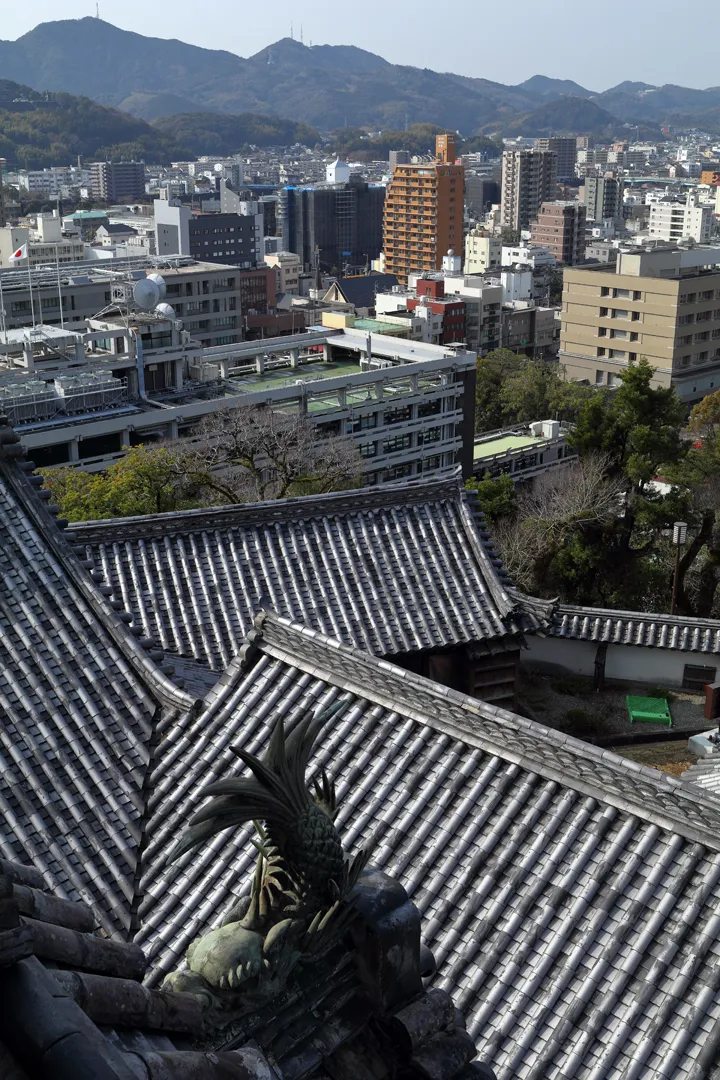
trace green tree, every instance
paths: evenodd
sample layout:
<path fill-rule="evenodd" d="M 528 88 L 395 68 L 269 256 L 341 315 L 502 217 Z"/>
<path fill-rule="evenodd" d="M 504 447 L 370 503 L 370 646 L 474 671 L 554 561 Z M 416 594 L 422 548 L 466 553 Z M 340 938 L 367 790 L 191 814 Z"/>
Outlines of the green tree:
<path fill-rule="evenodd" d="M 556 362 L 532 359 L 507 349 L 499 349 L 478 360 L 476 370 L 476 432 L 493 430 L 508 424 L 526 423 L 551 418 L 572 422 L 576 420 L 590 397 L 596 393 L 594 389 L 564 380 L 563 370 Z"/>
<path fill-rule="evenodd" d="M 568 441 L 581 457 L 581 471 L 572 470 L 570 486 L 546 480 L 545 503 L 523 501 L 514 524 L 514 534 L 504 536 L 501 544 L 516 553 L 507 560 L 522 566 L 520 580 L 533 582 L 535 590 L 546 595 L 559 595 L 564 601 L 640 610 L 668 610 L 673 559 L 667 533 L 675 519 L 701 521 L 691 517 L 693 490 L 699 500 L 703 481 L 698 472 L 667 492 L 650 483 L 661 473 L 681 468 L 689 449 L 682 430 L 686 410 L 672 389 L 653 387 L 654 369 L 643 359 L 620 374 L 620 386 L 610 392 L 587 388 L 569 403 L 577 421 Z M 519 410 L 525 400 L 537 407 L 537 387 L 534 394 L 521 394 L 515 403 Z M 703 464 L 706 478 L 714 468 L 708 457 Z"/>
<path fill-rule="evenodd" d="M 203 504 L 193 499 L 191 490 L 178 478 L 177 459 L 172 450 L 164 446 L 137 446 L 103 473 L 91 474 L 69 467 L 51 470 L 45 474 L 45 486 L 50 488 L 56 501 L 67 518 L 74 521 L 95 520 L 140 515 L 181 509 Z"/>
<path fill-rule="evenodd" d="M 486 472 L 482 479 L 474 479 L 466 481 L 465 489 L 477 493 L 480 508 L 489 522 L 493 523 L 512 514 L 516 506 L 515 486 L 510 475 L 502 472 L 497 478 L 493 478 Z"/>
<path fill-rule="evenodd" d="M 682 554 L 679 565 L 677 604 L 680 614 L 707 617 L 714 613 L 720 580 L 720 432 L 709 430 L 709 425 L 714 422 L 719 401 L 711 402 L 712 395 L 696 406 L 691 415 L 691 427 L 701 423 L 708 433 L 693 445 L 679 463 L 667 470 L 666 478 L 678 485 L 679 494 L 687 499 L 687 511 L 681 515 L 689 524 L 689 540 Z M 699 410 L 706 402 L 708 407 Z"/>
<path fill-rule="evenodd" d="M 505 380 L 521 368 L 526 359 L 506 348 L 492 351 L 477 361 L 476 372 L 475 431 L 482 432 L 494 430 L 502 426 L 506 421 L 505 405 L 502 399 L 502 390 Z"/>

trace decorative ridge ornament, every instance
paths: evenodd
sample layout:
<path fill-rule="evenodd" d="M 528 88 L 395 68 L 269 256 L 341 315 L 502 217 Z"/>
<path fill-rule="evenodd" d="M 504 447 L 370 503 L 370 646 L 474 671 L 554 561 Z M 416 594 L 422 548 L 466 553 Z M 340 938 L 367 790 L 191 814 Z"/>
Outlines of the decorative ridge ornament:
<path fill-rule="evenodd" d="M 236 747 L 232 748 L 254 775 L 249 778 L 238 777 L 213 783 L 203 792 L 212 799 L 191 818 L 188 830 L 168 855 L 171 862 L 228 828 L 253 821 L 258 838 L 252 841 L 259 853 L 249 895 L 234 906 L 224 925 L 193 941 L 186 952 L 189 971 L 172 972 L 163 983 L 166 989 L 190 991 L 215 1008 L 232 1008 L 257 1002 L 278 992 L 295 966 L 327 952 L 346 932 L 355 915 L 350 895 L 368 860 L 365 850 L 347 860 L 334 821 L 337 810 L 335 787 L 323 769 L 311 792 L 304 777 L 315 740 L 325 724 L 349 705 L 346 698 L 315 714 L 307 713 L 287 738 L 281 721 L 275 726 L 264 759 Z"/>

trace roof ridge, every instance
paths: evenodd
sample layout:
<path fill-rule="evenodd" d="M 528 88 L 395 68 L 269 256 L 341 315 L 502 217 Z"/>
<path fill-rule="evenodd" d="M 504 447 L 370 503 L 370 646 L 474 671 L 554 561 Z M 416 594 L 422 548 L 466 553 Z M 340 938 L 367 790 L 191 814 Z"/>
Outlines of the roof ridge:
<path fill-rule="evenodd" d="M 0 415 L 0 479 L 4 479 L 53 554 L 61 563 L 70 581 L 91 609 L 95 617 L 151 693 L 155 694 L 158 703 L 186 709 L 195 705 L 195 699 L 179 688 L 158 666 L 116 613 L 108 610 L 98 586 L 81 562 L 73 546 L 77 538 L 75 530 L 69 529 L 66 519 L 54 517 L 40 499 L 26 473 L 33 468 L 32 463 L 25 461 L 26 452 L 17 435 L 9 425 L 5 426 L 6 417 Z"/>
<path fill-rule="evenodd" d="M 130 517 L 73 523 L 72 528 L 82 542 L 91 542 L 108 533 L 114 541 L 182 531 L 247 524 L 259 525 L 355 512 L 393 506 L 425 502 L 445 497 L 459 498 L 462 490 L 459 470 L 448 476 L 430 480 L 422 480 L 308 496 L 299 496 L 283 499 Z"/>
<path fill-rule="evenodd" d="M 379 703 L 430 726 L 537 773 L 683 835 L 720 852 L 720 800 L 689 790 L 680 780 L 581 741 L 520 716 L 441 685 L 268 611 L 254 622 L 260 636 L 253 643 L 265 653 L 333 683 L 357 695 Z M 421 709 L 408 708 L 408 700 L 421 703 Z"/>
<path fill-rule="evenodd" d="M 606 609 L 563 603 L 557 603 L 557 614 L 564 613 L 589 617 L 616 619 L 624 619 L 647 622 L 660 621 L 674 624 L 700 626 L 716 627 L 720 630 L 720 619 L 692 616 L 672 615 L 668 613 L 644 612 L 621 609 Z"/>

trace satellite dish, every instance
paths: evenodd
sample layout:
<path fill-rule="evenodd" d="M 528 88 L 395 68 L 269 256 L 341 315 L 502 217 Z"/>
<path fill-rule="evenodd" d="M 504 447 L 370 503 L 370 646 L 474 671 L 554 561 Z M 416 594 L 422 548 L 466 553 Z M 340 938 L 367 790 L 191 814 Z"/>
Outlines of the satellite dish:
<path fill-rule="evenodd" d="M 149 311 L 155 308 L 161 299 L 160 290 L 156 282 L 147 277 L 137 281 L 133 287 L 132 293 L 134 302 L 140 309 Z"/>
<path fill-rule="evenodd" d="M 160 299 L 163 300 L 167 293 L 167 286 L 163 277 L 157 273 L 151 273 L 146 275 L 146 280 L 154 282 L 158 287 L 160 291 Z"/>
<path fill-rule="evenodd" d="M 169 303 L 159 303 L 155 308 L 155 312 L 159 315 L 161 315 L 171 319 L 175 317 L 175 310 Z"/>

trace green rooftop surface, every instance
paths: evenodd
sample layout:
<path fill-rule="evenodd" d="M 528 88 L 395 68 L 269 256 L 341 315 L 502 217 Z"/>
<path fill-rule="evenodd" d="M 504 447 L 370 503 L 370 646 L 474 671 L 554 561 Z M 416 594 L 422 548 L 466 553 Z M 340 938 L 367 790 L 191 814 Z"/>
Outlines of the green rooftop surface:
<path fill-rule="evenodd" d="M 108 217 L 107 211 L 98 210 L 100 211 L 77 211 L 67 216 L 75 220 L 89 220 Z"/>
<path fill-rule="evenodd" d="M 505 435 L 489 441 L 475 444 L 474 449 L 474 460 L 505 453 L 514 449 L 530 448 L 545 440 L 541 437 L 510 435 Z"/>
<path fill-rule="evenodd" d="M 354 324 L 353 329 L 374 333 L 378 333 L 392 335 L 407 333 L 407 327 L 396 324 L 392 324 L 373 319 L 365 318 L 367 319 L 356 319 Z"/>
<path fill-rule="evenodd" d="M 239 391 L 250 393 L 294 385 L 297 381 L 308 382 L 334 378 L 361 373 L 359 363 L 350 361 L 330 364 L 320 361 L 300 365 L 296 370 L 286 366 L 269 371 L 263 374 L 246 374 L 232 377 L 232 382 L 237 382 Z"/>

